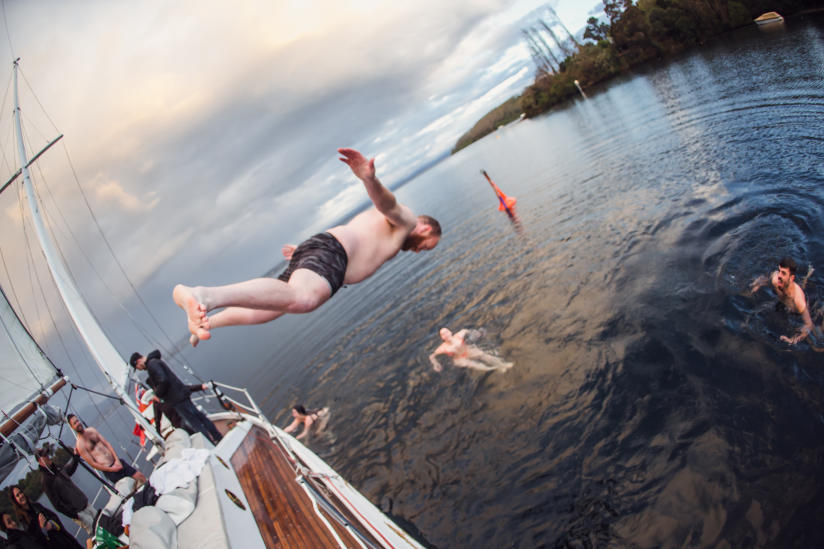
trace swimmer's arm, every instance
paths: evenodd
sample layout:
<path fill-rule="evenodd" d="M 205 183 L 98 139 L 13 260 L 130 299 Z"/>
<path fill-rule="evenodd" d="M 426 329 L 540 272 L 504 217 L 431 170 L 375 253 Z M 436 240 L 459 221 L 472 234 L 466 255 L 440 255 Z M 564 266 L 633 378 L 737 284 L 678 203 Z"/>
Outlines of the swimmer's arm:
<path fill-rule="evenodd" d="M 791 338 L 787 336 L 781 336 L 780 339 L 788 344 L 793 345 L 801 341 L 807 337 L 813 328 L 813 324 L 809 312 L 808 308 L 805 307 L 802 317 L 804 324 L 796 335 Z"/>
<path fill-rule="evenodd" d="M 293 420 L 291 424 L 284 428 L 284 432 L 289 433 L 293 432 L 297 427 L 299 425 L 299 421 L 297 419 Z"/>
<path fill-rule="evenodd" d="M 337 151 L 343 156 L 340 160 L 348 165 L 356 177 L 361 180 L 371 201 L 379 212 L 385 216 L 389 223 L 395 226 L 413 229 L 417 223 L 417 219 L 410 209 L 399 203 L 393 193 L 383 185 L 376 176 L 374 164 L 374 159 L 368 160 L 359 152 L 353 149 L 342 148 Z"/>
<path fill-rule="evenodd" d="M 432 365 L 434 370 L 439 372 L 442 370 L 442 366 L 437 359 L 435 355 L 445 354 L 451 351 L 451 346 L 445 343 L 443 343 L 432 353 L 429 355 L 429 359 Z"/>
<path fill-rule="evenodd" d="M 770 277 L 767 275 L 762 275 L 755 279 L 751 284 L 750 293 L 753 294 L 759 290 L 759 289 L 770 281 Z"/>

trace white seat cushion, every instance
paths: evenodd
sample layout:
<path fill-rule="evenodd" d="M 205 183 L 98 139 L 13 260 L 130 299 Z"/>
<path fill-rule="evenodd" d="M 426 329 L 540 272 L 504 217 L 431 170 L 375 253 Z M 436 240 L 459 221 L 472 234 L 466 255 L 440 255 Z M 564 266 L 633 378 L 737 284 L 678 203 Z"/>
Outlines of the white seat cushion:
<path fill-rule="evenodd" d="M 177 530 L 175 524 L 169 516 L 163 511 L 154 506 L 144 506 L 136 511 L 132 518 L 129 530 L 130 549 L 157 549 L 161 548 L 172 549 L 178 549 L 177 536 Z"/>

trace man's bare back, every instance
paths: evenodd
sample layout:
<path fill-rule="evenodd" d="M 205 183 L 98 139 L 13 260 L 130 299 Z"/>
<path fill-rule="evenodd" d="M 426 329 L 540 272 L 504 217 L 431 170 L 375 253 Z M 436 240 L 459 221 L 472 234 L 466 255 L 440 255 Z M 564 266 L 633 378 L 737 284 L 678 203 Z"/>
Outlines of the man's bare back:
<path fill-rule="evenodd" d="M 407 207 L 399 203 L 391 192 L 382 185 L 375 174 L 374 159 L 368 160 L 360 153 L 352 149 L 339 149 L 341 159 L 362 182 L 374 206 L 356 216 L 346 224 L 337 226 L 304 242 L 301 246 L 287 245 L 283 248 L 284 257 L 290 261 L 289 267 L 278 279 L 260 278 L 220 287 L 188 286 L 176 285 L 173 292 L 174 301 L 186 314 L 192 345 L 211 337 L 211 329 L 224 326 L 258 324 L 271 321 L 286 313 L 305 313 L 314 310 L 331 297 L 341 285 L 360 282 L 375 273 L 377 269 L 401 250 L 417 252 L 434 249 L 440 239 L 441 229 L 437 221 L 427 216 L 417 216 Z M 207 313 L 216 309 L 224 309 L 208 317 Z"/>

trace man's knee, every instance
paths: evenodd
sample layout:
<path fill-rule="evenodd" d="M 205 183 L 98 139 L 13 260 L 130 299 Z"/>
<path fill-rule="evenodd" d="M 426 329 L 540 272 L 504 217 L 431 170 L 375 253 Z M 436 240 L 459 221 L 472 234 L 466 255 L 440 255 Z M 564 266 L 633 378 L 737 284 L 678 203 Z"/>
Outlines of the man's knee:
<path fill-rule="evenodd" d="M 326 299 L 319 299 L 313 296 L 300 296 L 295 299 L 290 306 L 288 312 L 294 314 L 308 313 L 314 310 L 322 304 Z"/>
<path fill-rule="evenodd" d="M 315 286 L 308 288 L 301 288 L 296 291 L 287 312 L 294 314 L 307 313 L 316 309 L 331 297 L 331 290 L 328 286 L 322 287 Z"/>

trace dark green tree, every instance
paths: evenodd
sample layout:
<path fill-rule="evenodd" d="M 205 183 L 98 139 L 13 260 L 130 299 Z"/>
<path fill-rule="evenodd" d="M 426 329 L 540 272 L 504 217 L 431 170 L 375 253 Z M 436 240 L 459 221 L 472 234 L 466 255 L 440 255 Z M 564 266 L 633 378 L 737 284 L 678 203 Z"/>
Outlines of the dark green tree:
<path fill-rule="evenodd" d="M 590 17 L 587 22 L 587 26 L 583 35 L 585 39 L 594 41 L 596 44 L 603 40 L 607 40 L 610 28 L 608 24 L 600 22 L 596 17 Z"/>

